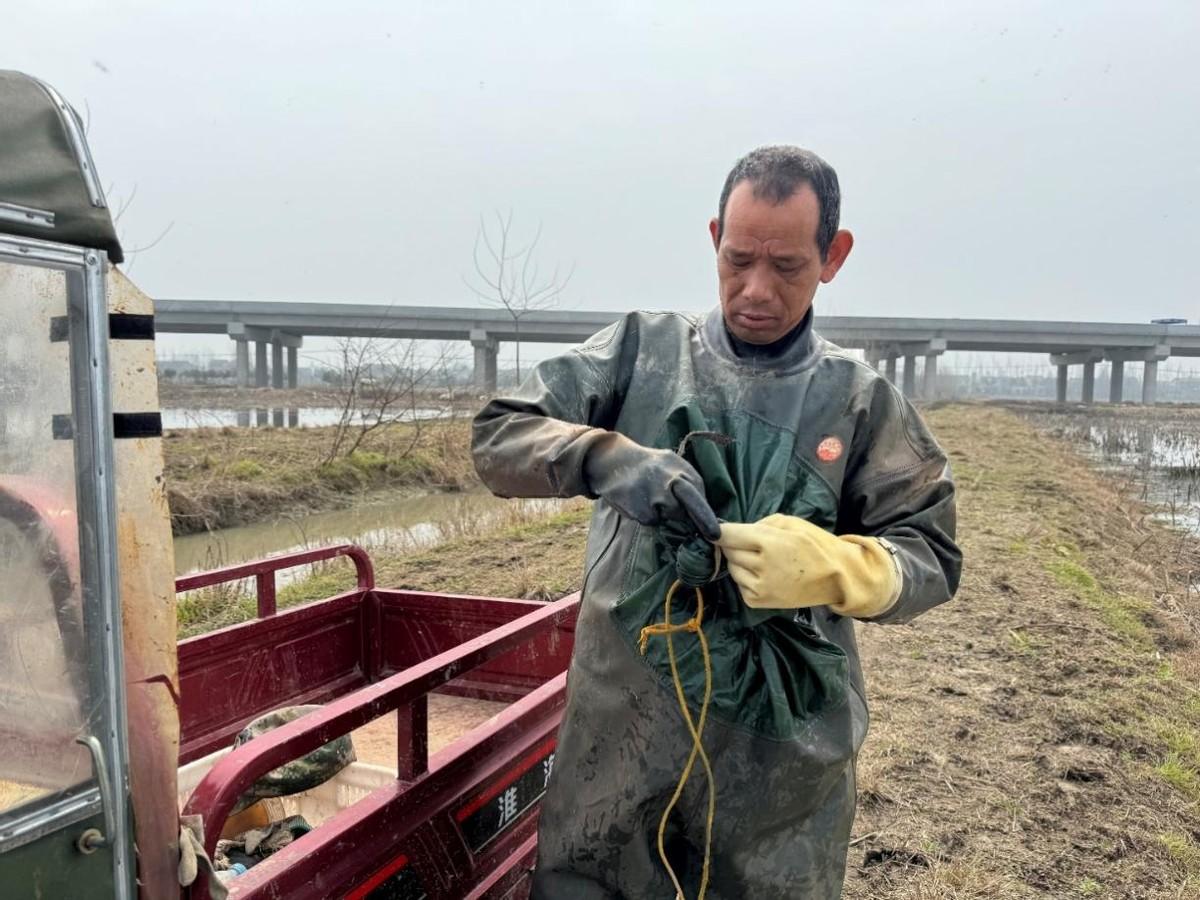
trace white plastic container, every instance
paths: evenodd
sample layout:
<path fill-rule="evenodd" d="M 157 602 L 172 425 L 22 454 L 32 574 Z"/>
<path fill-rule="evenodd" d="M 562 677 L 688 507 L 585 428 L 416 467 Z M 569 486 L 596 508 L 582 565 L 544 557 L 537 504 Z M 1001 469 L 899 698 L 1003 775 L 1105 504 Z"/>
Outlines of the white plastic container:
<path fill-rule="evenodd" d="M 273 822 L 292 815 L 300 815 L 314 827 L 378 789 L 396 782 L 396 773 L 386 767 L 354 762 L 329 780 L 310 791 L 264 801 Z M 231 750 L 222 749 L 185 765 L 178 770 L 178 804 L 181 811 L 194 789 L 217 761 Z"/>

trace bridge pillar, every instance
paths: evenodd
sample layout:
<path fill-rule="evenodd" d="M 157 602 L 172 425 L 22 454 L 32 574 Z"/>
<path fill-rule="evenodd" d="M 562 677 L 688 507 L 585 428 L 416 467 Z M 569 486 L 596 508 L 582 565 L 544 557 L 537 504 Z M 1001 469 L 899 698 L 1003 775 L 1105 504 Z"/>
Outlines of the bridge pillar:
<path fill-rule="evenodd" d="M 255 387 L 266 387 L 268 383 L 267 342 L 262 340 L 255 340 Z"/>
<path fill-rule="evenodd" d="M 1147 359 L 1143 364 L 1142 397 L 1142 403 L 1145 405 L 1154 405 L 1156 401 L 1158 360 L 1154 359 Z"/>
<path fill-rule="evenodd" d="M 478 392 L 491 394 L 497 390 L 497 370 L 498 344 L 486 331 L 474 329 L 470 333 L 470 339 L 474 352 L 474 387 Z"/>
<path fill-rule="evenodd" d="M 226 326 L 228 336 L 235 341 L 237 357 L 237 374 L 239 386 L 248 386 L 249 381 L 248 364 L 248 346 L 250 341 L 255 342 L 255 387 L 267 387 L 268 381 L 267 346 L 271 346 L 273 361 L 271 382 L 278 388 L 283 386 L 284 371 L 282 349 L 289 348 L 289 361 L 294 363 L 295 351 L 302 345 L 303 336 L 277 329 L 269 329 L 233 321 Z"/>
<path fill-rule="evenodd" d="M 1095 370 L 1095 361 L 1088 361 L 1083 364 L 1083 373 L 1081 399 L 1082 404 L 1092 404 L 1094 400 Z"/>
<path fill-rule="evenodd" d="M 1151 408 L 1158 400 L 1158 359 L 1149 359 L 1141 363 L 1141 402 Z"/>
<path fill-rule="evenodd" d="M 886 358 L 886 367 L 885 374 L 889 382 L 895 384 L 897 376 L 897 356 L 893 355 L 888 355 Z"/>
<path fill-rule="evenodd" d="M 245 388 L 249 387 L 249 343 L 245 340 L 235 340 L 236 374 L 236 385 L 240 388 Z"/>
<path fill-rule="evenodd" d="M 905 359 L 903 392 L 905 396 L 911 399 L 919 397 L 926 399 L 935 399 L 937 392 L 937 358 L 947 350 L 947 341 L 942 338 L 933 338 L 922 342 L 905 342 L 899 345 L 899 351 L 903 353 Z M 918 394 L 916 382 L 916 360 L 918 355 L 924 355 L 925 361 L 921 389 Z"/>
<path fill-rule="evenodd" d="M 912 354 L 906 353 L 904 357 L 903 380 L 902 391 L 905 397 L 912 399 L 916 396 L 916 355 Z"/>
<path fill-rule="evenodd" d="M 1163 344 L 1159 344 L 1145 353 L 1143 365 L 1142 394 L 1142 403 L 1146 405 L 1156 404 L 1158 366 L 1159 362 L 1164 361 L 1170 357 L 1170 346 Z"/>
<path fill-rule="evenodd" d="M 938 357 L 941 354 L 933 353 L 928 353 L 925 357 L 925 363 L 923 373 L 922 397 L 926 400 L 933 400 L 937 399 L 937 379 Z"/>
<path fill-rule="evenodd" d="M 1056 401 L 1059 405 L 1067 403 L 1067 392 L 1069 377 L 1069 366 L 1065 364 L 1057 364 Z"/>
<path fill-rule="evenodd" d="M 1101 349 L 1088 350 L 1064 353 L 1053 353 L 1050 357 L 1051 363 L 1058 367 L 1058 388 L 1057 399 L 1061 402 L 1066 402 L 1067 368 L 1072 365 L 1083 365 L 1082 403 L 1089 404 L 1094 401 L 1095 363 L 1105 358 L 1105 352 Z"/>
<path fill-rule="evenodd" d="M 287 387 L 293 389 L 297 388 L 298 384 L 297 361 L 298 349 L 290 345 L 287 349 Z"/>
<path fill-rule="evenodd" d="M 1124 360 L 1119 358 L 1111 360 L 1111 368 L 1109 398 L 1109 403 L 1121 403 L 1123 399 Z"/>

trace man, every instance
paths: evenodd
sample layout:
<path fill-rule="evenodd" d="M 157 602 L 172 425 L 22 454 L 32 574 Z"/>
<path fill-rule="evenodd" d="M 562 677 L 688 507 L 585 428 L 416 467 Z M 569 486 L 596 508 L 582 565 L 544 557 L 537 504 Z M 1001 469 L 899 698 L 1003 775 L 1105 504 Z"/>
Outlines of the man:
<path fill-rule="evenodd" d="M 690 900 L 706 880 L 706 828 L 712 825 L 709 898 L 835 898 L 840 896 L 855 801 L 854 761 L 868 727 L 852 619 L 903 623 L 954 595 L 962 565 L 955 534 L 954 489 L 945 456 L 910 405 L 884 377 L 812 333 L 815 289 L 834 278 L 854 245 L 850 232 L 839 229 L 840 192 L 834 170 L 812 152 L 785 146 L 759 148 L 739 161 L 728 176 L 710 230 L 717 257 L 720 306 L 701 320 L 674 314 L 631 313 L 577 349 L 542 363 L 515 394 L 491 401 L 474 421 L 473 456 L 484 483 L 501 496 L 587 496 L 596 498 L 566 708 L 541 818 L 535 898 L 673 898 L 675 876 Z M 706 779 L 693 777 L 670 812 L 667 808 L 694 741 L 675 698 L 678 684 L 696 718 L 710 674 L 712 695 L 702 736 L 716 786 L 715 814 L 709 822 Z M 707 661 L 696 634 L 654 635 L 672 590 L 672 623 L 699 618 L 710 656 Z"/>

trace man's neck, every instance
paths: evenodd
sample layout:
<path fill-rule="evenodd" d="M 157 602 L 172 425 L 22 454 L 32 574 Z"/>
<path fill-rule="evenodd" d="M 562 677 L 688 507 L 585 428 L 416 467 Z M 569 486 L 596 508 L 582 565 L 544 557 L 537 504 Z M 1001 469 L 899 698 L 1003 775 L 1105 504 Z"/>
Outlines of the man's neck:
<path fill-rule="evenodd" d="M 725 325 L 726 332 L 729 338 L 730 345 L 737 357 L 744 359 L 753 359 L 763 361 L 768 361 L 780 358 L 800 339 L 804 336 L 811 324 L 813 314 L 811 308 L 803 319 L 785 335 L 768 344 L 754 344 L 740 339 Z"/>

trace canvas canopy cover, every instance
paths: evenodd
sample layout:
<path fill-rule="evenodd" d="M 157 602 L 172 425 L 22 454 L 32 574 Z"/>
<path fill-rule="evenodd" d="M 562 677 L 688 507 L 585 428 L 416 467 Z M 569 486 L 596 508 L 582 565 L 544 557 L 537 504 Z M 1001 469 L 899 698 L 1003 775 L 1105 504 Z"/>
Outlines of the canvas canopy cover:
<path fill-rule="evenodd" d="M 80 118 L 51 86 L 20 72 L 0 70 L 0 233 L 35 238 L 105 250 L 113 263 L 123 262 L 123 255 L 97 173 L 93 164 Z"/>

